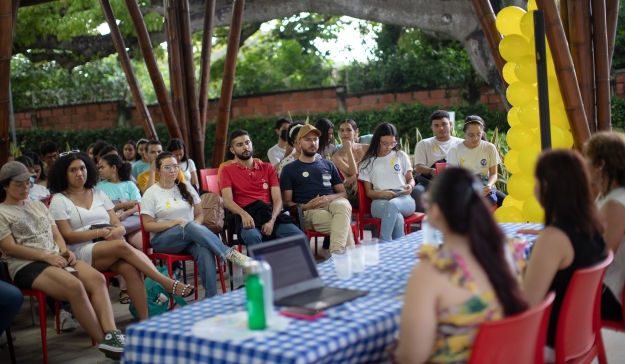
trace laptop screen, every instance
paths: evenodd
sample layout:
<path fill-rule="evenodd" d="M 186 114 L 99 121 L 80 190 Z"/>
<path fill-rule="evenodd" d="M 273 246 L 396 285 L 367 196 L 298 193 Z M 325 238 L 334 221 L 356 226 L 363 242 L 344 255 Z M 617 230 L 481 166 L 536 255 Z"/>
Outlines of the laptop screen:
<path fill-rule="evenodd" d="M 271 266 L 272 270 L 273 288 L 275 290 L 312 279 L 319 277 L 305 237 L 298 237 L 290 237 L 259 245 L 252 247 L 250 252 L 253 258 L 259 260 L 264 260 Z"/>

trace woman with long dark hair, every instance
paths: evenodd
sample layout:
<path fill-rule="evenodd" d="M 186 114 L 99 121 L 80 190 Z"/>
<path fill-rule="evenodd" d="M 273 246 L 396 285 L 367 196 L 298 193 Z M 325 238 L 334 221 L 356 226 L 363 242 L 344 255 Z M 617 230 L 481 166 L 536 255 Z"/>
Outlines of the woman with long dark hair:
<path fill-rule="evenodd" d="M 522 261 L 521 256 L 515 256 L 503 233 L 494 220 L 488 204 L 482 196 L 482 186 L 468 170 L 453 167 L 444 171 L 433 180 L 427 193 L 422 196 L 429 223 L 442 232 L 444 244 L 439 248 L 429 245 L 422 245 L 419 254 L 420 261 L 414 268 L 408 281 L 400 323 L 400 339 L 395 355 L 399 363 L 452 363 L 468 361 L 476 334 L 481 323 L 499 319 L 525 311 L 529 307 L 524 299 L 518 282 Z"/>
<path fill-rule="evenodd" d="M 33 185 L 30 189 L 29 197 L 31 201 L 41 201 L 49 199 L 50 195 L 49 190 L 45 187 L 39 184 L 37 184 L 33 180 Z M 35 166 L 33 160 L 29 157 L 24 155 L 16 158 L 14 160 L 23 164 L 27 167 L 28 171 L 34 175 L 38 175 L 35 170 Z"/>
<path fill-rule="evenodd" d="M 147 149 L 146 151 L 148 140 L 144 139 L 140 139 L 137 143 L 137 151 L 136 160 L 132 167 L 131 175 L 136 179 L 138 175 L 150 169 L 150 164 L 147 157 Z"/>
<path fill-rule="evenodd" d="M 31 158 L 33 162 L 35 175 L 36 175 L 36 179 L 35 184 L 40 185 L 47 188 L 47 177 L 44 171 L 43 164 L 42 160 L 38 154 L 33 152 L 25 153 L 25 155 Z"/>
<path fill-rule="evenodd" d="M 136 161 L 137 153 L 137 149 L 136 144 L 133 140 L 129 140 L 124 144 L 123 149 L 122 160 L 132 165 Z"/>
<path fill-rule="evenodd" d="M 334 131 L 334 127 L 333 123 L 329 120 L 325 118 L 320 118 L 322 119 L 317 120 L 314 126 L 321 132 L 321 136 L 319 138 L 319 144 L 318 153 L 325 159 L 331 160 L 336 148 L 335 145 Z"/>
<path fill-rule="evenodd" d="M 227 259 L 242 267 L 250 260 L 236 250 L 223 244 L 219 238 L 202 224 L 204 217 L 201 201 L 196 191 L 187 183 L 178 181 L 179 166 L 176 157 L 170 152 L 161 152 L 154 161 L 157 173 L 161 176 L 159 181 L 146 190 L 142 200 L 141 213 L 144 229 L 149 232 L 153 249 L 158 252 L 173 254 L 179 254 L 183 252 L 191 254 L 198 263 L 199 276 L 205 289 L 206 298 L 216 295 L 216 255 L 223 259 Z"/>
<path fill-rule="evenodd" d="M 348 199 L 354 208 L 358 208 L 357 183 L 358 166 L 369 148 L 369 144 L 361 144 L 357 142 L 359 133 L 359 130 L 354 120 L 348 119 L 340 123 L 339 128 L 339 134 L 343 147 L 335 152 L 331 159 L 343 176 Z"/>
<path fill-rule="evenodd" d="M 183 174 L 186 180 L 190 182 L 193 187 L 199 192 L 200 185 L 197 173 L 197 169 L 195 164 L 193 160 L 188 158 L 187 154 L 186 147 L 183 141 L 177 138 L 174 138 L 169 141 L 167 145 L 166 150 L 172 153 L 176 158 L 178 162 L 179 167 Z"/>
<path fill-rule="evenodd" d="M 62 153 L 51 169 L 49 179 L 49 188 L 54 195 L 50 207 L 50 213 L 69 248 L 78 258 L 101 272 L 111 270 L 123 276 L 128 286 L 128 292 L 134 304 L 140 320 L 148 319 L 148 310 L 146 292 L 141 273 L 162 285 L 167 291 L 183 297 L 191 295 L 196 287 L 179 285 L 177 281 L 168 278 L 159 273 L 146 255 L 131 246 L 123 240 L 126 230 L 115 214 L 113 204 L 105 193 L 95 187 L 99 177 L 95 164 L 87 155 L 81 152 Z"/>
<path fill-rule="evenodd" d="M 539 157 L 535 173 L 536 184 L 534 190 L 536 198 L 545 211 L 545 228 L 538 236 L 533 246 L 523 284 L 523 289 L 530 305 L 535 306 L 542 302 L 549 291 L 555 291 L 556 295 L 551 312 L 546 346 L 553 348 L 555 343 L 555 333 L 560 310 L 569 282 L 576 270 L 591 266 L 605 259 L 607 255 L 605 242 L 602 236 L 603 228 L 598 212 L 592 197 L 588 170 L 581 155 L 577 151 L 561 150 L 544 151 Z M 552 350 L 546 350 L 545 359 L 551 359 L 554 354 Z"/>
<path fill-rule="evenodd" d="M 363 181 L 366 195 L 373 200 L 371 206 L 371 212 L 372 216 L 381 220 L 379 236 L 382 241 L 387 241 L 404 236 L 404 218 L 413 214 L 415 210 L 415 201 L 410 195 L 415 184 L 412 173 L 413 169 L 408 155 L 399 149 L 397 131 L 394 125 L 385 122 L 378 125 L 374 132 L 369 149 L 365 153 L 360 164 L 358 179 Z"/>

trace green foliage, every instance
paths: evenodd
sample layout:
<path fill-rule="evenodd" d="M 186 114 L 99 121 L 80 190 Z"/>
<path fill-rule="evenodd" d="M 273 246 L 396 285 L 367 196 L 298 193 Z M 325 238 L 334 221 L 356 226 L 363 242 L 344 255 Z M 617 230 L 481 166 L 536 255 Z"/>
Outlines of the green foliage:
<path fill-rule="evenodd" d="M 621 131 L 625 131 L 625 100 L 617 97 L 613 97 L 611 104 L 611 111 L 613 129 L 618 129 Z"/>
<path fill-rule="evenodd" d="M 314 42 L 318 40 L 328 41 L 337 39 L 341 30 L 352 22 L 343 20 L 343 17 L 311 13 L 302 13 L 298 15 L 278 20 L 276 27 L 272 30 L 271 35 L 274 40 L 294 40 L 301 46 L 303 53 L 321 55 L 321 53 L 315 45 Z"/>
<path fill-rule="evenodd" d="M 612 64 L 612 69 L 620 69 L 625 68 L 625 4 L 621 3 L 619 6 L 618 22 L 617 27 L 617 32 L 615 40 L 613 57 Z"/>

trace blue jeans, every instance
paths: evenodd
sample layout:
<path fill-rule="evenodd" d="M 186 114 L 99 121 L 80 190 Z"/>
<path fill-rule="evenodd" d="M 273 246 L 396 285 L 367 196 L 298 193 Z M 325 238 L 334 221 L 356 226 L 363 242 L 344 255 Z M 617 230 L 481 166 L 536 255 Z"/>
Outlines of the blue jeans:
<path fill-rule="evenodd" d="M 404 236 L 404 216 L 409 216 L 413 214 L 415 210 L 415 200 L 409 195 L 396 197 L 390 200 L 382 199 L 373 200 L 371 207 L 372 216 L 375 218 L 381 219 L 381 226 L 379 235 L 380 241 L 389 241 Z"/>
<path fill-rule="evenodd" d="M 18 288 L 6 282 L 0 281 L 0 335 L 4 332 L 20 309 L 23 302 L 23 296 Z M 6 339 L 11 340 L 11 337 Z"/>
<path fill-rule="evenodd" d="M 204 226 L 195 222 L 188 222 L 184 227 L 178 225 L 162 232 L 156 234 L 151 240 L 152 246 L 155 251 L 163 253 L 174 254 L 187 253 L 192 255 L 197 263 L 200 278 L 204 287 L 206 298 L 216 295 L 216 265 L 215 256 L 223 257 L 231 248 L 223 244 L 217 236 Z"/>
<path fill-rule="evenodd" d="M 285 237 L 297 235 L 305 235 L 297 226 L 291 223 L 284 224 L 278 224 L 274 225 L 272 236 L 267 236 L 262 234 L 260 228 L 243 229 L 239 223 L 237 226 L 237 235 L 244 243 L 248 247 L 259 244 L 265 241 L 273 240 Z"/>

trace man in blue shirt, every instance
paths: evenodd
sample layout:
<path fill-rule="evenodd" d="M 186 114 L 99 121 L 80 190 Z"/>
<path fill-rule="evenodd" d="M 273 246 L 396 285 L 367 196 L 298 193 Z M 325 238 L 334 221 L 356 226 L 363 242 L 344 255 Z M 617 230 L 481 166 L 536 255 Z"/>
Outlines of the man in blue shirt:
<path fill-rule="evenodd" d="M 348 201 L 344 186 L 336 168 L 332 162 L 324 159 L 316 159 L 315 155 L 318 151 L 320 131 L 311 125 L 304 125 L 298 132 L 295 143 L 299 143 L 301 150 L 301 155 L 299 159 L 285 166 L 282 171 L 280 179 L 280 185 L 285 208 L 300 204 L 304 215 L 305 229 L 311 230 L 330 235 L 330 250 L 322 249 L 321 255 L 325 258 L 329 258 L 333 253 L 345 251 L 346 247 L 354 245 L 354 238 L 351 231 L 351 206 Z"/>

